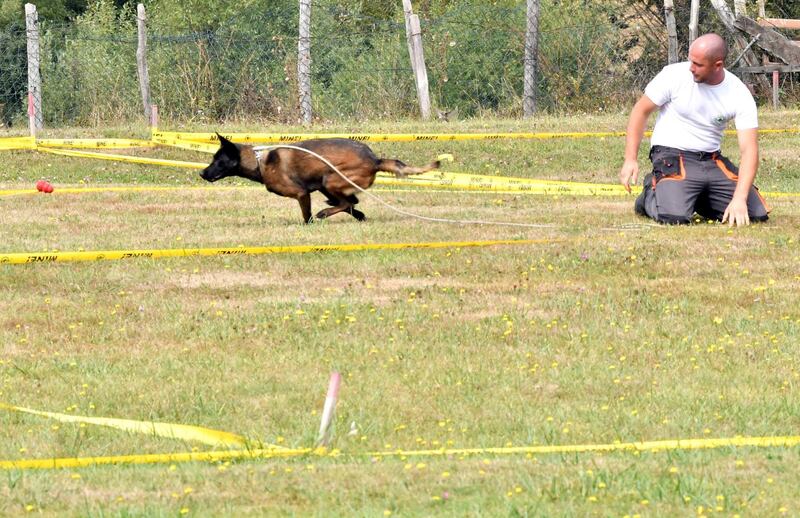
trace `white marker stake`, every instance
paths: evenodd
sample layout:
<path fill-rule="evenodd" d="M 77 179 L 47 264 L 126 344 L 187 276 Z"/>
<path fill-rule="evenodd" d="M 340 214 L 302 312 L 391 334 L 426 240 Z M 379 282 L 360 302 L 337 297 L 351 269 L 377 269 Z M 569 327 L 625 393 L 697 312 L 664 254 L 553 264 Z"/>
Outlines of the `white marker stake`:
<path fill-rule="evenodd" d="M 151 104 L 151 118 L 150 122 L 152 130 L 156 130 L 158 128 L 159 120 L 158 110 L 158 106 L 153 104 L 152 106 Z"/>
<path fill-rule="evenodd" d="M 35 106 L 33 97 L 33 93 L 29 92 L 28 95 L 28 109 L 29 123 L 30 133 L 32 137 L 36 138 L 35 110 Z"/>
<path fill-rule="evenodd" d="M 341 374 L 334 371 L 331 375 L 321 420 L 318 439 L 318 445 L 327 447 L 330 440 L 330 425 L 334 415 L 338 397 L 339 390 L 341 382 Z"/>

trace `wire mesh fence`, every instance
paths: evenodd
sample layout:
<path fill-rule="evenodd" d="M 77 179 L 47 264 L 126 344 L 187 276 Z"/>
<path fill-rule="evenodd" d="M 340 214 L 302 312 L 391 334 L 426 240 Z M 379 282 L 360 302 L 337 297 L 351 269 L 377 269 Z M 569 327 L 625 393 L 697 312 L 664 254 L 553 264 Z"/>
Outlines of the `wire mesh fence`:
<path fill-rule="evenodd" d="M 178 31 L 166 27 L 164 13 L 149 11 L 147 58 L 152 102 L 158 105 L 162 119 L 177 122 L 219 122 L 240 119 L 295 123 L 300 119 L 297 64 L 298 2 L 271 2 L 267 8 L 249 9 L 198 29 Z M 582 0 L 542 1 L 539 25 L 538 71 L 535 89 L 537 109 L 550 112 L 591 112 L 627 107 L 667 61 L 667 44 L 662 11 L 652 2 L 638 1 L 587 2 Z M 365 11 L 361 2 L 313 1 L 311 56 L 312 102 L 314 117 L 325 120 L 415 117 L 419 110 L 401 6 L 380 17 Z M 450 3 L 448 8 L 421 13 L 425 58 L 433 107 L 443 117 L 491 114 L 512 117 L 522 116 L 526 1 Z M 53 23 L 40 18 L 42 94 L 45 124 L 86 126 L 144 120 L 137 70 L 137 34 L 135 5 L 117 9 L 112 2 L 97 2 L 72 23 Z M 0 114 L 4 125 L 24 124 L 27 117 L 27 68 L 24 17 L 0 32 Z M 680 56 L 687 54 L 688 1 L 675 3 L 681 43 Z M 795 74 L 784 74 L 783 99 L 795 100 L 800 96 Z M 703 12 L 700 21 L 701 32 L 721 29 L 712 12 Z"/>

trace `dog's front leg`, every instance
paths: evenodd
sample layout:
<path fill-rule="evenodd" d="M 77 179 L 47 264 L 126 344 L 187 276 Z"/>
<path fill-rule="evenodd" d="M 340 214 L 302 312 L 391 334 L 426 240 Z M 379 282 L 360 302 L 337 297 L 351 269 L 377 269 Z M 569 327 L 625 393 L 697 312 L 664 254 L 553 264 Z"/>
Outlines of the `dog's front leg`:
<path fill-rule="evenodd" d="M 297 198 L 301 209 L 304 222 L 307 224 L 312 222 L 311 209 L 311 198 L 310 193 L 307 192 L 303 194 L 300 194 Z"/>

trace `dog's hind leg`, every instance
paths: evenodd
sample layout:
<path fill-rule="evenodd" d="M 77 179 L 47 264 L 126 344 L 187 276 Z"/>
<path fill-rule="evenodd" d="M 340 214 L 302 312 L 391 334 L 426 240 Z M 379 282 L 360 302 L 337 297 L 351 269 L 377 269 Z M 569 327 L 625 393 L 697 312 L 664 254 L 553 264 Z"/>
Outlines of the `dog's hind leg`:
<path fill-rule="evenodd" d="M 327 198 L 326 203 L 330 206 L 337 206 L 341 204 L 341 200 L 332 194 L 323 186 L 318 190 Z M 347 195 L 342 198 L 352 205 L 358 204 L 359 202 L 358 198 L 354 195 Z"/>
<path fill-rule="evenodd" d="M 365 221 L 366 217 L 364 213 L 353 206 L 350 207 L 350 208 L 345 211 L 356 219 L 356 220 L 361 221 Z"/>
<path fill-rule="evenodd" d="M 350 208 L 346 211 L 358 221 L 363 221 L 367 219 L 363 212 L 355 208 L 355 205 L 359 203 L 358 198 L 354 195 L 349 195 L 346 199 L 348 203 L 351 203 Z"/>
<path fill-rule="evenodd" d="M 330 206 L 337 206 L 340 202 L 323 186 L 322 185 L 319 189 L 319 190 L 326 198 L 326 203 Z"/>
<path fill-rule="evenodd" d="M 334 215 L 340 212 L 345 212 L 349 214 L 359 221 L 364 221 L 366 217 L 363 212 L 355 208 L 349 200 L 342 200 L 335 206 L 324 209 L 317 213 L 316 218 L 320 219 L 324 219 Z"/>

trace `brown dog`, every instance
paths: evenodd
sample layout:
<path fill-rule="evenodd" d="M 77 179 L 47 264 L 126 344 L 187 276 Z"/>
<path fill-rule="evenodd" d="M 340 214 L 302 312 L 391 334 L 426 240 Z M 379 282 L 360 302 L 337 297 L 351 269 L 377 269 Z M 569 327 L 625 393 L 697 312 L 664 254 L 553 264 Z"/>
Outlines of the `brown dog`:
<path fill-rule="evenodd" d="M 421 168 L 408 166 L 399 160 L 378 158 L 367 145 L 353 140 L 337 138 L 308 140 L 293 145 L 313 152 L 323 157 L 336 167 L 350 182 L 343 178 L 318 158 L 310 154 L 296 149 L 282 148 L 273 149 L 262 156 L 252 146 L 235 144 L 218 134 L 221 146 L 214 156 L 212 163 L 199 174 L 210 183 L 229 176 L 239 176 L 265 185 L 268 191 L 279 195 L 296 199 L 300 205 L 304 222 L 311 222 L 311 193 L 318 190 L 327 197 L 327 202 L 331 207 L 322 210 L 315 215 L 319 220 L 341 212 L 347 212 L 360 222 L 366 219 L 364 214 L 353 206 L 360 200 L 354 194 L 359 191 L 351 182 L 362 189 L 366 189 L 373 185 L 377 171 L 393 172 L 398 177 L 426 172 L 438 168 L 441 162 L 435 161 Z"/>

